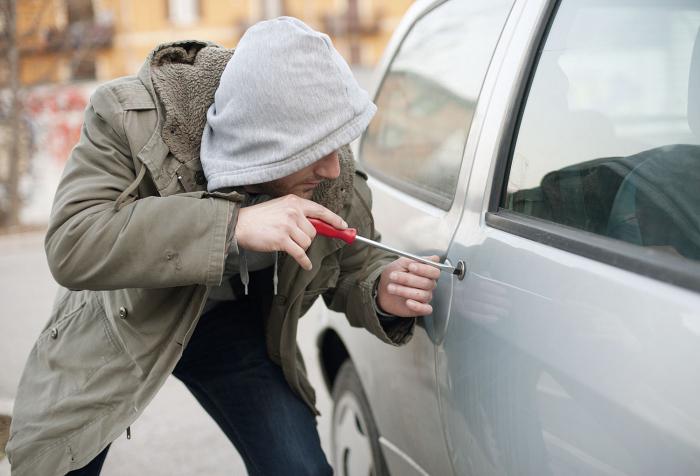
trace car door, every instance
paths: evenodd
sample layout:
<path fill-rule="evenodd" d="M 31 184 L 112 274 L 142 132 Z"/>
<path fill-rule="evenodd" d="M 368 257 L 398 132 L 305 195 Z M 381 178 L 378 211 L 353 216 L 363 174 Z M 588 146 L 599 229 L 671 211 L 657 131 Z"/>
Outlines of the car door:
<path fill-rule="evenodd" d="M 559 2 L 519 2 L 513 10 L 520 16 L 495 85 L 475 156 L 463 216 L 447 256 L 452 260 L 463 259 L 468 266 L 464 281 L 453 280 L 449 324 L 436 356 L 441 410 L 454 472 L 468 475 L 627 474 L 699 474 L 700 463 L 700 237 L 700 2 L 681 0 L 563 0 Z"/>
<path fill-rule="evenodd" d="M 410 13 L 394 45 L 394 54 L 387 59 L 382 82 L 375 96 L 378 112 L 360 141 L 358 159 L 369 174 L 373 195 L 373 214 L 383 242 L 416 254 L 444 256 L 461 215 L 476 137 L 474 119 L 479 117 L 478 97 L 495 47 L 512 5 L 512 0 L 473 0 L 424 3 L 417 5 L 412 18 Z M 362 344 L 363 352 L 371 357 L 356 362 L 382 436 L 380 440 L 390 469 L 395 474 L 448 474 L 451 467 L 447 457 L 435 390 L 435 343 L 443 332 L 447 314 L 436 311 L 433 315 L 418 320 L 414 337 L 408 345 L 398 349 L 375 343 Z"/>

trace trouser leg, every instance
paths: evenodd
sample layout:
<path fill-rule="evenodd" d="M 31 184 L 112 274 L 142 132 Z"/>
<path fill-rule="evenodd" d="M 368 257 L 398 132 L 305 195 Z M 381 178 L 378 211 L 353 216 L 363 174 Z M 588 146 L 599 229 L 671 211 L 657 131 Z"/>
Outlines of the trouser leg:
<path fill-rule="evenodd" d="M 332 471 L 321 448 L 314 414 L 292 391 L 285 379 L 280 367 L 269 359 L 266 349 L 262 319 L 255 299 L 240 299 L 217 307 L 202 316 L 182 357 L 173 374 L 183 382 L 217 423 L 240 453 L 250 475 L 331 475 Z"/>
<path fill-rule="evenodd" d="M 90 462 L 85 466 L 79 469 L 71 471 L 65 475 L 68 476 L 98 476 L 100 473 L 109 449 L 111 445 L 109 445 Z"/>

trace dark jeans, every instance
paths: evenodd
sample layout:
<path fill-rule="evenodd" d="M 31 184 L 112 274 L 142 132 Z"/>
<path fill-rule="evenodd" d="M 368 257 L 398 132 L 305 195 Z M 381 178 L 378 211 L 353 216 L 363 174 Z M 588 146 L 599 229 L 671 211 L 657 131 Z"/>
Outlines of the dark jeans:
<path fill-rule="evenodd" d="M 269 359 L 266 350 L 260 300 L 252 296 L 221 304 L 202 316 L 173 374 L 183 382 L 203 407 L 216 422 L 241 455 L 250 475 L 331 475 L 332 471 L 321 448 L 315 417 L 308 407 L 291 391 L 280 368 Z M 85 467 L 67 474 L 85 476 L 99 475 L 108 447 Z"/>

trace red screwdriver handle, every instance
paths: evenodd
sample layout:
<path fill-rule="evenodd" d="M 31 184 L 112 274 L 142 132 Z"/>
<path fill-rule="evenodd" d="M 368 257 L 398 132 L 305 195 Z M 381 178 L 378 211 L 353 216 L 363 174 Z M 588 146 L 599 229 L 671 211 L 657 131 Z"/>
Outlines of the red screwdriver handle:
<path fill-rule="evenodd" d="M 329 224 L 321 220 L 313 218 L 308 218 L 308 219 L 314 227 L 319 235 L 325 236 L 331 238 L 337 238 L 342 240 L 351 245 L 355 240 L 357 233 L 356 228 L 348 228 L 343 230 L 337 229 Z"/>

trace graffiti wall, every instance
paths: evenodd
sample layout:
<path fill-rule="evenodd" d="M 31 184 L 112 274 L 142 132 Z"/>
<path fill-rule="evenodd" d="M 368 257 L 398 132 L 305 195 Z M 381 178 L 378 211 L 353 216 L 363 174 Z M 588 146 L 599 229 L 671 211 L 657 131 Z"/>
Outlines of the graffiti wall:
<path fill-rule="evenodd" d="M 20 184 L 20 188 L 24 203 L 21 215 L 21 222 L 27 224 L 37 224 L 46 223 L 50 210 L 52 200 L 64 165 L 79 138 L 85 109 L 90 96 L 96 87 L 97 83 L 81 83 L 65 85 L 49 85 L 34 88 L 26 92 L 23 98 L 23 106 L 24 120 L 28 127 L 31 145 L 31 158 L 23 168 L 24 172 Z"/>

